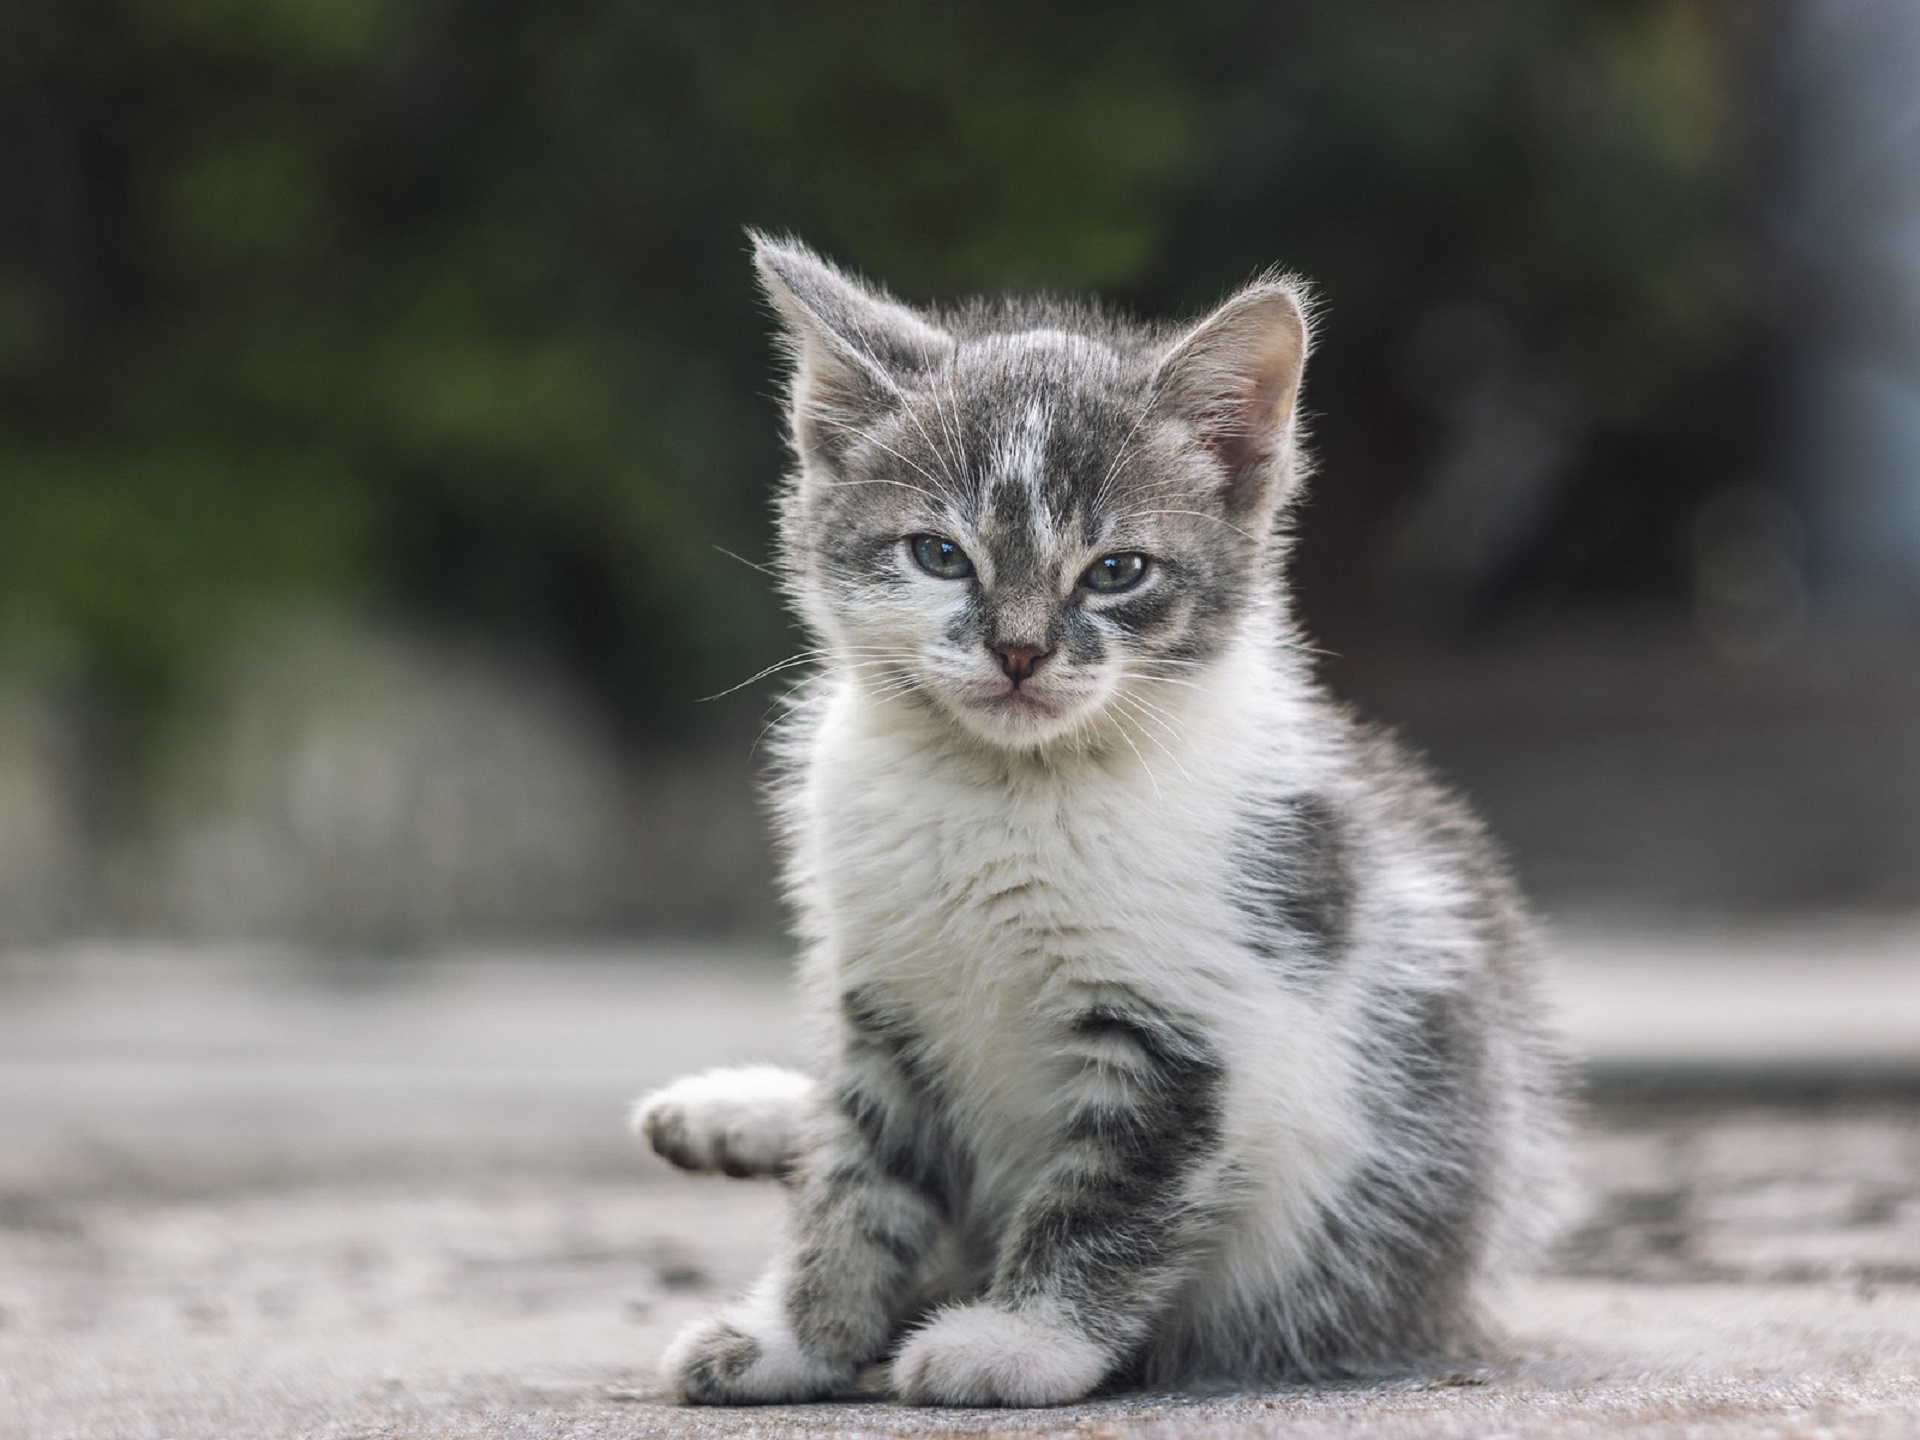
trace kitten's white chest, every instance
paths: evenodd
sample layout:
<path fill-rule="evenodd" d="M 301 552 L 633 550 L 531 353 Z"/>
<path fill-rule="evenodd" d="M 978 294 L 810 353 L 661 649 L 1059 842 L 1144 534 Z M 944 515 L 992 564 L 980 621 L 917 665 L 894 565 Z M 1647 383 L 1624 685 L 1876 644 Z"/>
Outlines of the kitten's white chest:
<path fill-rule="evenodd" d="M 851 797 L 828 827 L 866 843 L 838 845 L 826 878 L 840 932 L 839 958 L 846 983 L 879 983 L 913 1012 L 917 1028 L 951 1069 L 976 1071 L 982 1101 L 1019 1083 L 1043 1048 L 1037 1000 L 1062 969 L 1113 951 L 1121 924 L 1091 899 L 1111 887 L 1124 862 L 1105 846 L 1089 851 L 1079 827 L 1054 798 L 957 784 L 929 775 L 916 790 L 916 803 L 899 808 L 883 792 Z"/>
<path fill-rule="evenodd" d="M 978 1177 L 987 1193 L 1015 1186 L 1045 1156 L 1060 1114 L 1057 1096 L 1066 1079 L 1058 1026 L 1076 987 L 1118 984 L 1151 993 L 1179 991 L 1182 972 L 1212 955 L 1237 955 L 1231 914 L 1220 885 L 1221 824 L 1210 820 L 1211 800 L 1186 776 L 1151 772 L 1138 763 L 1086 766 L 1069 776 L 991 774 L 882 735 L 839 736 L 827 728 L 815 772 L 816 891 L 839 986 L 879 985 L 905 1010 L 941 1072 L 990 1172 Z"/>
<path fill-rule="evenodd" d="M 1173 823 L 1150 789 L 1152 778 L 1138 771 L 1089 772 L 1057 781 L 1047 777 L 983 778 L 962 767 L 901 759 L 897 769 L 870 751 L 823 787 L 821 880 L 830 912 L 843 929 L 845 962 L 874 966 L 897 984 L 978 997 L 983 989 L 1014 993 L 1064 968 L 1124 969 L 1167 930 L 1192 921 L 1217 900 L 1218 882 L 1206 826 Z"/>

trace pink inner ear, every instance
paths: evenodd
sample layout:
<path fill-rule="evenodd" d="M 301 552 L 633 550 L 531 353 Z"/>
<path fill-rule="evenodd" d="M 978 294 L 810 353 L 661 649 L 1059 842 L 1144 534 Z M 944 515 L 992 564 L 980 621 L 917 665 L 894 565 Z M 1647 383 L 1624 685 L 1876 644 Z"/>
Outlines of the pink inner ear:
<path fill-rule="evenodd" d="M 802 337 L 800 361 L 792 383 L 792 421 L 796 440 L 803 453 L 817 454 L 831 463 L 843 452 L 851 436 L 869 422 L 888 399 L 883 382 L 845 357 L 828 340 L 809 334 Z"/>
<path fill-rule="evenodd" d="M 1231 512 L 1247 513 L 1271 499 L 1275 464 L 1289 425 L 1305 350 L 1306 334 L 1297 302 L 1291 293 L 1276 287 L 1241 293 L 1193 331 L 1165 362 L 1170 369 L 1167 401 L 1189 417 L 1201 442 L 1214 454 L 1227 474 L 1221 499 Z"/>
<path fill-rule="evenodd" d="M 1224 467 L 1228 478 L 1223 497 L 1230 510 L 1241 511 L 1255 502 L 1268 478 L 1267 472 L 1277 455 L 1292 387 L 1288 381 L 1270 372 L 1247 378 L 1245 390 L 1232 397 L 1203 422 L 1203 439 Z"/>

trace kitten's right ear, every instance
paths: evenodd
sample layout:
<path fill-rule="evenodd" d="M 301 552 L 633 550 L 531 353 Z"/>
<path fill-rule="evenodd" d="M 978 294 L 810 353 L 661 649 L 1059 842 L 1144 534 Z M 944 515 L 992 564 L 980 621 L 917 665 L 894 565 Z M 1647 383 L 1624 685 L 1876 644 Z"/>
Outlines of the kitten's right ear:
<path fill-rule="evenodd" d="M 842 452 L 851 437 L 901 400 L 923 374 L 952 351 L 953 338 L 903 305 L 849 277 L 800 244 L 753 233 L 754 257 L 766 294 L 782 318 L 794 352 L 791 403 L 795 439 L 804 455 L 818 455 L 830 463 Z"/>

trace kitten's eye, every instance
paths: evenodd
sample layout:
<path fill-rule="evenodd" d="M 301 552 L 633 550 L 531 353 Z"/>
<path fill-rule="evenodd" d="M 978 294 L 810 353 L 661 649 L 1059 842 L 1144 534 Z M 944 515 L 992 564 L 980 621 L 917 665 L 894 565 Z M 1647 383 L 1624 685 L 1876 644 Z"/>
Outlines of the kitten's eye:
<path fill-rule="evenodd" d="M 909 538 L 909 548 L 916 563 L 928 573 L 941 579 L 958 580 L 974 575 L 974 564 L 958 545 L 943 537 L 932 535 L 920 535 Z"/>
<path fill-rule="evenodd" d="M 1148 556 L 1138 552 L 1124 552 L 1102 557 L 1094 562 L 1082 575 L 1080 583 L 1089 590 L 1104 593 L 1112 593 L 1129 590 L 1141 582 L 1148 570 Z"/>

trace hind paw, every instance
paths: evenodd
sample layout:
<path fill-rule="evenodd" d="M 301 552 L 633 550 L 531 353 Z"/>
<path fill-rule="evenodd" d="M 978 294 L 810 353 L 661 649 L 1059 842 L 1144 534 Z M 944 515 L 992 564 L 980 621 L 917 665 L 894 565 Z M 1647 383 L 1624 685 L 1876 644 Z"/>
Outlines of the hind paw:
<path fill-rule="evenodd" d="M 814 1088 L 810 1077 L 770 1065 L 710 1071 L 684 1078 L 635 1102 L 630 1124 L 659 1155 L 683 1170 L 741 1177 L 778 1176 L 790 1169 L 799 1147 L 799 1137 Z"/>

